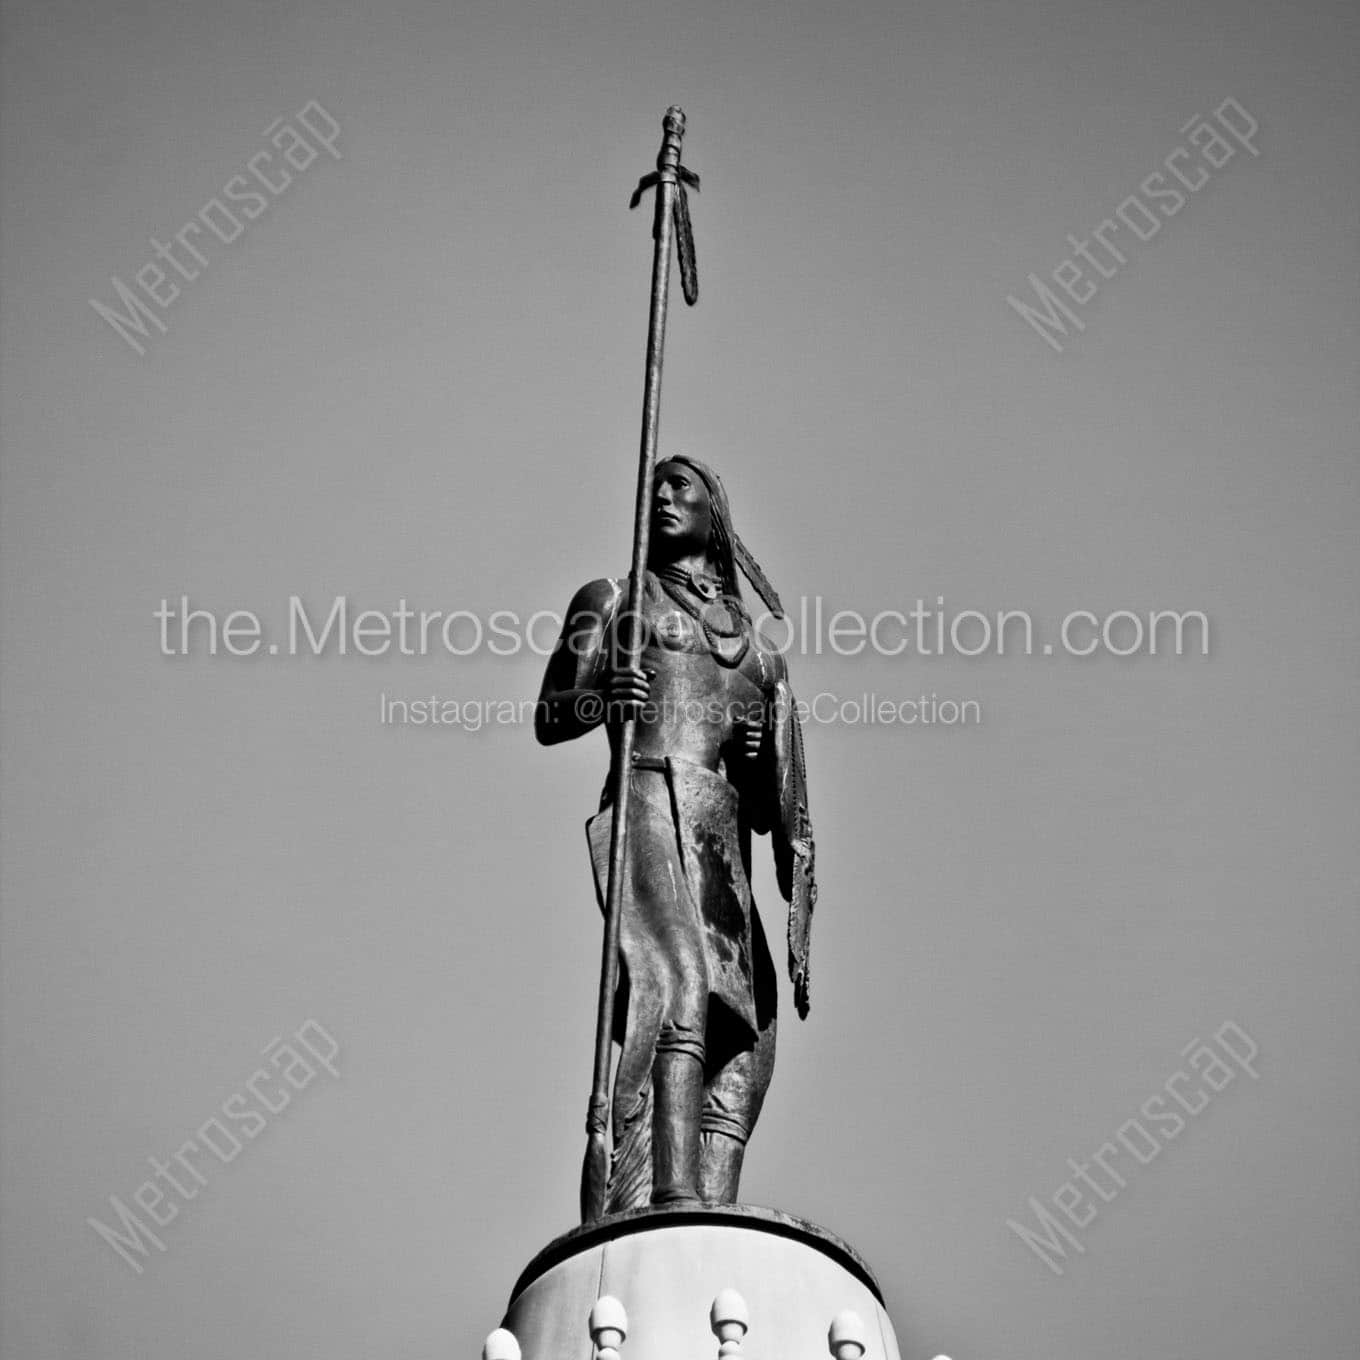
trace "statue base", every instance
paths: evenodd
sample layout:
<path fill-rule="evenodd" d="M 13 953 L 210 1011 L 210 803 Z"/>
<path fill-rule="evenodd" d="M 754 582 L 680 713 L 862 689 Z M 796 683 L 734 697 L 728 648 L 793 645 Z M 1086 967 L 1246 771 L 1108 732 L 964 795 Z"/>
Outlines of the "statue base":
<path fill-rule="evenodd" d="M 827 1360 L 828 1350 L 840 1360 L 901 1360 L 878 1284 L 868 1266 L 846 1242 L 814 1224 L 774 1211 L 750 1206 L 685 1203 L 628 1211 L 573 1230 L 551 1242 L 527 1267 L 516 1284 L 503 1325 L 514 1337 L 525 1360 L 591 1360 L 592 1310 L 603 1296 L 613 1296 L 626 1312 L 625 1339 L 596 1334 L 597 1349 L 641 1360 L 700 1360 L 721 1354 L 727 1360 L 739 1360 L 748 1326 L 753 1356 L 793 1360 Z M 836 1337 L 827 1338 L 836 1320 Z"/>

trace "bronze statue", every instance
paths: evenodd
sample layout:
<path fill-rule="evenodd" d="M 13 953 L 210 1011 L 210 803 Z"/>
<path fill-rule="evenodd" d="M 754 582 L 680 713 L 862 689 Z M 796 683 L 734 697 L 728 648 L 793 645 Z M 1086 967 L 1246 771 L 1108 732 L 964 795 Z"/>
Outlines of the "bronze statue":
<path fill-rule="evenodd" d="M 577 591 L 545 674 L 536 715 L 537 739 L 548 746 L 605 725 L 611 749 L 611 772 L 588 837 L 604 921 L 594 1067 L 581 1186 L 582 1221 L 650 1203 L 735 1200 L 744 1152 L 773 1070 L 775 1030 L 774 969 L 749 889 L 751 832 L 772 833 L 779 889 L 789 905 L 788 960 L 800 1016 L 807 1012 L 809 929 L 816 895 L 799 723 L 782 656 L 760 637 L 741 599 L 739 569 L 776 617 L 783 617 L 778 597 L 735 532 L 724 487 L 710 467 L 688 456 L 656 464 L 663 351 L 672 257 L 678 258 L 684 299 L 697 301 L 698 281 L 687 197 L 700 178 L 679 162 L 685 114 L 671 106 L 654 172 L 641 178 L 629 206 L 654 189 L 652 280 L 631 568 L 626 581 L 598 580 Z M 612 1149 L 609 1143 L 612 1042 L 622 1045 L 612 1093 Z"/>
<path fill-rule="evenodd" d="M 775 972 L 749 887 L 751 832 L 771 834 L 780 890 L 788 905 L 788 965 L 800 1017 L 807 1013 L 809 928 L 816 893 L 799 724 L 782 655 L 759 636 L 740 594 L 739 568 L 774 615 L 783 617 L 778 598 L 735 531 L 722 481 L 698 459 L 676 456 L 655 467 L 638 607 L 628 610 L 622 582 L 597 579 L 577 591 L 545 674 L 535 726 L 538 740 L 548 746 L 606 726 L 617 773 L 626 719 L 632 719 L 618 933 L 617 1001 L 606 1034 L 622 1044 L 612 1106 L 613 1149 L 603 1190 L 590 1209 L 590 1151 L 583 1181 L 583 1217 L 669 1201 L 733 1202 L 745 1150 L 773 1070 L 775 1037 Z M 610 784 L 587 830 L 600 904 L 606 906 L 617 797 Z"/>

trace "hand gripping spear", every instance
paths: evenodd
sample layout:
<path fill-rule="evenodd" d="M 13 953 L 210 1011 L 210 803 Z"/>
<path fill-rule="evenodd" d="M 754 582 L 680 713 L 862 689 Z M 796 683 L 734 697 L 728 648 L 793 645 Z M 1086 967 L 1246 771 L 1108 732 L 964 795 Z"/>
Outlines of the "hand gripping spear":
<path fill-rule="evenodd" d="M 653 228 L 654 249 L 632 557 L 622 641 L 624 667 L 637 667 L 642 639 L 634 625 L 642 603 L 642 586 L 648 555 L 668 296 L 673 247 L 677 248 L 684 296 L 690 306 L 697 302 L 697 276 L 686 189 L 699 189 L 699 178 L 679 163 L 686 116 L 674 105 L 665 113 L 663 142 L 656 161 L 656 171 L 643 177 L 631 197 L 629 208 L 637 207 L 647 189 L 656 188 Z M 627 850 L 628 815 L 636 722 L 632 715 L 622 723 L 611 775 L 613 807 L 593 1081 L 586 1126 L 588 1138 L 581 1183 L 581 1220 L 588 1223 L 604 1216 L 609 1176 L 610 1152 L 607 1140 L 614 1004 L 619 972 L 618 947 Z"/>

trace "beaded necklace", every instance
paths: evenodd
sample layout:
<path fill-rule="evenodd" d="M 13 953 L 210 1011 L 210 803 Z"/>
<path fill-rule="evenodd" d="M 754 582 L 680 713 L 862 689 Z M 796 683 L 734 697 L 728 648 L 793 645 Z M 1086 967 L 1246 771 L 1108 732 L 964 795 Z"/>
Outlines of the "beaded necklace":
<path fill-rule="evenodd" d="M 711 653 L 720 664 L 729 669 L 737 668 L 751 645 L 745 612 L 737 598 L 721 594 L 721 583 L 677 564 L 668 564 L 653 572 L 668 597 L 700 627 Z M 710 621 L 708 606 L 720 600 L 731 622 L 731 631 L 723 632 Z M 719 642 L 741 637 L 741 644 L 731 658 L 721 650 Z M 691 592 L 704 600 L 704 608 L 691 599 Z"/>

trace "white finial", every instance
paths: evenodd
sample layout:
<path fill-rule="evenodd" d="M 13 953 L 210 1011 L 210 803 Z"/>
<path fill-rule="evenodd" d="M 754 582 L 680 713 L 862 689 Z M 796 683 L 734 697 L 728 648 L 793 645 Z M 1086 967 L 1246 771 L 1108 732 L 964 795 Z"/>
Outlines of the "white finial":
<path fill-rule="evenodd" d="M 828 1347 L 835 1360 L 860 1360 L 867 1352 L 865 1323 L 857 1313 L 848 1309 L 840 1312 L 833 1318 L 828 1333 Z"/>
<path fill-rule="evenodd" d="M 749 1313 L 747 1305 L 740 1293 L 731 1288 L 720 1291 L 714 1299 L 710 1311 L 711 1328 L 720 1343 L 717 1353 L 721 1360 L 741 1360 L 743 1340 L 749 1326 Z"/>
<path fill-rule="evenodd" d="M 591 1310 L 589 1321 L 590 1334 L 595 1347 L 596 1360 L 620 1360 L 618 1349 L 626 1339 L 628 1324 L 626 1312 L 621 1302 L 613 1296 L 603 1295 L 597 1299 Z"/>
<path fill-rule="evenodd" d="M 521 1360 L 521 1349 L 517 1340 L 512 1332 L 504 1328 L 497 1328 L 487 1336 L 482 1349 L 482 1360 Z"/>

